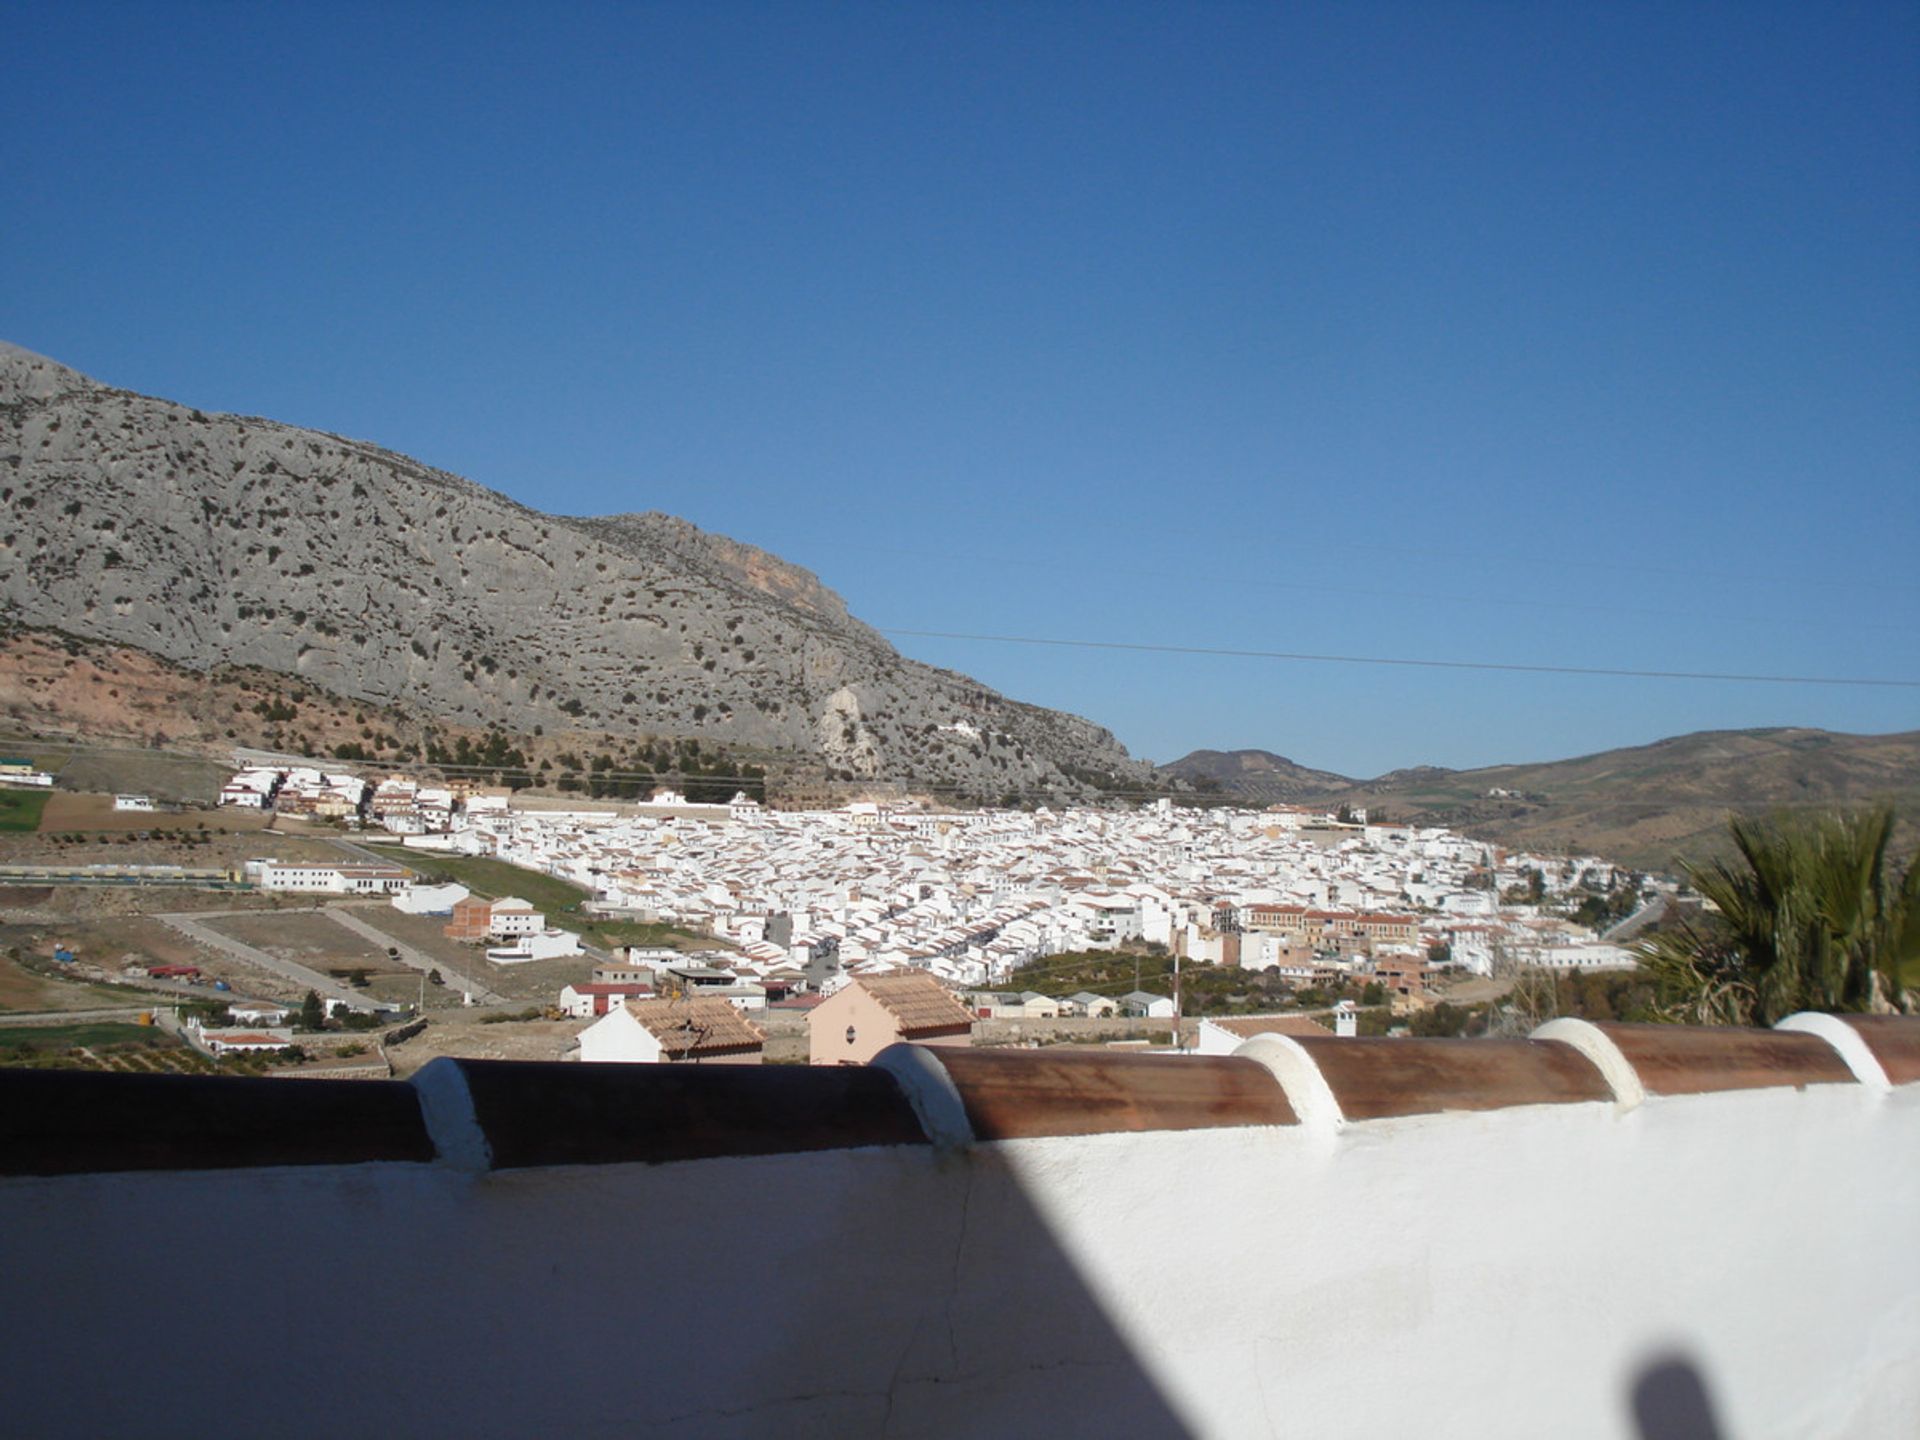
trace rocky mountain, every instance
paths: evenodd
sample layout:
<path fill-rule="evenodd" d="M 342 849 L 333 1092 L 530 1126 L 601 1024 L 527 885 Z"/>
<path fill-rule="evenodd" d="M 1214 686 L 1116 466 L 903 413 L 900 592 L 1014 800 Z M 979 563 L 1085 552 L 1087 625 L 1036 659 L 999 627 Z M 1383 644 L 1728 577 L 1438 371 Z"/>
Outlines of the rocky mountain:
<path fill-rule="evenodd" d="M 109 387 L 19 347 L 0 346 L 0 619 L 132 649 L 194 672 L 244 666 L 294 676 L 338 697 L 432 714 L 453 725 L 696 739 L 854 782 L 889 780 L 989 797 L 1040 790 L 1071 797 L 1152 783 L 1155 772 L 1090 721 L 1011 700 L 964 676 L 906 659 L 807 570 L 660 513 L 579 519 L 544 514 L 471 482 L 370 444 L 257 418 L 215 414 Z"/>
<path fill-rule="evenodd" d="M 1914 844 L 1913 819 L 1920 819 L 1920 732 L 1855 736 L 1802 727 L 1697 733 L 1561 761 L 1456 770 L 1421 765 L 1364 781 L 1346 781 L 1282 798 L 1361 806 L 1394 819 L 1446 825 L 1490 842 L 1519 847 L 1597 853 L 1647 868 L 1667 868 L 1676 855 L 1702 856 L 1721 846 L 1727 815 L 1892 802 L 1907 820 L 1900 839 Z M 1219 765 L 1188 756 L 1166 768 L 1193 780 L 1210 773 L 1227 794 L 1258 802 L 1264 798 L 1267 772 L 1258 762 L 1242 762 L 1244 779 L 1221 773 Z M 1265 756 L 1280 775 L 1314 775 L 1277 756 Z"/>

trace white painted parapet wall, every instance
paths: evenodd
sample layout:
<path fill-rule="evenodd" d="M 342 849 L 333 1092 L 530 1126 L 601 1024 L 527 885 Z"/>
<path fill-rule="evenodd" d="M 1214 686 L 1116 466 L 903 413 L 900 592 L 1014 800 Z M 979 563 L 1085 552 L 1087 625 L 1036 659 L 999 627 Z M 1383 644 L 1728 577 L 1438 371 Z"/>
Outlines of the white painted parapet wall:
<path fill-rule="evenodd" d="M 1920 1020 L 1797 1017 L 1772 1033 L 1556 1023 L 1531 1042 L 1257 1039 L 1232 1059 L 895 1048 L 866 1069 L 539 1066 L 440 1061 L 408 1085 L 0 1072 L 0 1262 L 11 1320 L 0 1353 L 1 1428 L 16 1435 L 1143 1436 L 1906 1437 L 1920 1432 Z"/>

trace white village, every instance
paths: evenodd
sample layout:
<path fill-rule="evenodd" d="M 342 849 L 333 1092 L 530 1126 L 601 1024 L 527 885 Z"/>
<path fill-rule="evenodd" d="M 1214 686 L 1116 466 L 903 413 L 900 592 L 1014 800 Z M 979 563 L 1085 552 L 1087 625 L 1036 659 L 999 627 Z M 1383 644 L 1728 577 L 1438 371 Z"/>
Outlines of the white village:
<path fill-rule="evenodd" d="M 439 785 L 400 775 L 378 781 L 302 767 L 248 768 L 232 777 L 222 801 L 389 832 L 431 873 L 436 855 L 486 857 L 559 877 L 587 890 L 593 915 L 678 925 L 725 944 L 697 954 L 632 949 L 596 957 L 591 980 L 565 986 L 552 1002 L 573 1018 L 601 1018 L 580 1037 L 583 1059 L 689 1059 L 636 1024 L 670 992 L 690 1003 L 749 1013 L 786 1000 L 815 1005 L 849 986 L 908 975 L 925 985 L 914 1004 L 950 1003 L 961 1018 L 1176 1017 L 1177 995 L 1130 986 L 1054 996 L 1008 987 L 1021 969 L 1052 956 L 1124 948 L 1174 956 L 1185 966 L 1232 967 L 1307 993 L 1373 985 L 1400 1015 L 1431 1005 L 1450 982 L 1512 970 L 1630 969 L 1635 955 L 1619 940 L 1635 916 L 1601 934 L 1566 914 L 1577 897 L 1628 893 L 1637 914 L 1657 907 L 1671 887 L 1596 859 L 1507 852 L 1445 829 L 1370 821 L 1365 813 L 1279 805 L 1260 810 L 1183 806 L 1165 798 L 1142 808 L 937 809 L 908 801 L 859 801 L 834 809 L 780 810 L 739 794 L 728 804 L 695 804 L 666 789 L 644 804 L 562 807 L 460 782 Z M 262 858 L 246 868 L 262 890 L 383 896 L 408 913 L 447 916 L 446 936 L 480 946 L 490 967 L 583 953 L 581 940 L 517 897 L 478 899 L 459 884 L 425 884 L 396 864 L 285 864 Z M 758 1057 L 748 1035 L 721 1025 L 702 1058 Z"/>

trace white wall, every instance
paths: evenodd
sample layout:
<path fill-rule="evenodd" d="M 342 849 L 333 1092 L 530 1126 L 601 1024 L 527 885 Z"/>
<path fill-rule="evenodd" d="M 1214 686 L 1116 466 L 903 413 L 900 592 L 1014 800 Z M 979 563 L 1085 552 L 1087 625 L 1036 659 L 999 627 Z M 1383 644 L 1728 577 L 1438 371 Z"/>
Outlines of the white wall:
<path fill-rule="evenodd" d="M 948 1155 L 913 1147 L 470 1175 L 442 1166 L 383 1165 L 0 1180 L 0 1270 L 17 1316 L 0 1361 L 10 1425 L 34 1435 L 195 1434 L 233 1410 L 234 1375 L 316 1376 L 246 1400 L 249 1429 L 280 1435 L 879 1435 L 1639 1437 L 1635 1391 L 1659 1365 L 1678 1361 L 1704 1385 L 1723 1440 L 1920 1434 L 1919 1091 L 1828 1085 L 1610 1104 L 1543 1106 L 1351 1124 L 1011 1141 Z M 208 1254 L 298 1256 L 292 1288 L 207 1286 Z M 736 1237 L 792 1237 L 776 1265 Z M 702 1244 L 720 1216 L 731 1239 Z"/>

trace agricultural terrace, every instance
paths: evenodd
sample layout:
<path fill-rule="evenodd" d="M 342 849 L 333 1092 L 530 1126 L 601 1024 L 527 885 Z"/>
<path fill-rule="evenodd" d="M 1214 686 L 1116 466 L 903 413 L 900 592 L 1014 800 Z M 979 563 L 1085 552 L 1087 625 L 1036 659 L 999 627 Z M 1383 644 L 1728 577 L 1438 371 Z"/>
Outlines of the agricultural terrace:
<path fill-rule="evenodd" d="M 77 1069 L 139 1073 L 178 1073 L 182 1074 L 263 1073 L 269 1064 L 265 1056 L 241 1057 L 217 1061 L 198 1052 L 157 1027 L 117 1022 L 93 1022 L 68 1025 L 0 1028 L 0 1066 L 20 1066 L 41 1069 Z"/>

